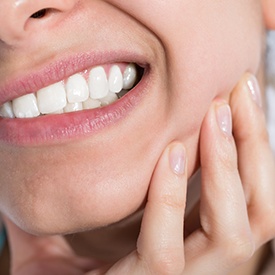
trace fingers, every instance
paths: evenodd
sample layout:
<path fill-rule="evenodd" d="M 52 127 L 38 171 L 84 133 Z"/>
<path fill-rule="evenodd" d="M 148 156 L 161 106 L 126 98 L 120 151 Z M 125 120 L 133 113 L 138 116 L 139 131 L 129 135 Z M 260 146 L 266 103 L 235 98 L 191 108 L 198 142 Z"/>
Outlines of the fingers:
<path fill-rule="evenodd" d="M 186 163 L 185 150 L 181 144 L 175 143 L 169 146 L 164 152 L 159 160 L 152 179 L 148 196 L 148 201 L 146 206 L 142 223 L 141 230 L 137 245 L 137 250 L 141 259 L 146 262 L 154 274 L 181 274 L 184 268 L 183 229 L 183 221 L 186 198 L 186 187 L 187 183 L 186 170 Z"/>
<path fill-rule="evenodd" d="M 216 102 L 207 115 L 203 126 L 201 138 L 201 148 L 202 186 L 201 205 L 201 222 L 206 233 L 213 235 L 216 231 L 218 235 L 214 238 L 220 237 L 224 239 L 223 235 L 219 236 L 222 232 L 227 231 L 236 232 L 241 225 L 249 228 L 248 219 L 243 220 L 247 215 L 246 206 L 242 187 L 238 171 L 237 162 L 237 156 L 234 141 L 232 134 L 232 124 L 230 107 L 225 102 Z"/>
<path fill-rule="evenodd" d="M 204 120 L 201 131 L 200 149 L 202 182 L 201 187 L 200 216 L 201 228 L 188 235 L 183 246 L 183 215 L 185 207 L 186 185 L 186 176 L 184 168 L 184 153 L 180 153 L 180 145 L 174 144 L 165 150 L 159 161 L 154 174 L 150 188 L 138 243 L 138 252 L 131 258 L 131 268 L 123 269 L 128 274 L 226 274 L 237 266 L 247 261 L 253 254 L 255 250 L 255 241 L 260 242 L 255 235 L 259 236 L 262 229 L 256 226 L 258 222 L 265 221 L 264 226 L 269 222 L 264 219 L 261 210 L 268 210 L 275 209 L 268 206 L 261 207 L 265 197 L 271 199 L 267 193 L 275 178 L 272 174 L 274 167 L 264 124 L 264 117 L 261 107 L 260 98 L 255 86 L 246 79 L 241 82 L 232 93 L 231 103 L 234 123 L 232 124 L 232 116 L 229 105 L 224 101 L 216 100 L 212 105 Z M 233 126 L 234 138 L 231 132 Z M 263 157 L 258 156 L 263 152 Z M 265 168 L 261 167 L 263 162 Z"/>
<path fill-rule="evenodd" d="M 269 143 L 268 134 L 266 128 L 265 118 L 262 106 L 261 94 L 259 86 L 255 77 L 250 74 L 246 74 L 234 90 L 231 97 L 230 103 L 232 107 L 232 112 L 234 124 L 234 135 L 238 152 L 238 162 L 240 175 L 247 199 L 248 209 L 251 226 L 258 246 L 267 241 L 275 236 L 275 222 L 269 218 L 275 215 L 275 169 L 274 158 Z"/>
<path fill-rule="evenodd" d="M 142 221 L 140 233 L 137 243 L 137 250 L 132 253 L 117 263 L 108 270 L 107 274 L 169 274 L 178 275 L 183 274 L 184 267 L 183 224 L 186 196 L 187 177 L 186 172 L 187 161 L 184 147 L 179 143 L 174 142 L 167 147 L 162 154 L 157 164 L 150 184 L 147 202 Z"/>
<path fill-rule="evenodd" d="M 200 218 L 202 229 L 195 232 L 186 239 L 185 246 L 186 260 L 187 264 L 186 269 L 190 274 L 202 274 L 203 266 L 207 266 L 209 274 L 223 274 L 234 267 L 250 258 L 254 251 L 254 243 L 249 222 L 244 193 L 238 171 L 237 156 L 234 140 L 232 133 L 232 122 L 230 108 L 224 101 L 215 101 L 206 116 L 202 126 L 200 146 L 202 182 L 201 189 Z"/>
<path fill-rule="evenodd" d="M 187 238 L 183 248 L 182 231 L 183 222 L 181 218 L 183 214 L 185 201 L 185 188 L 177 189 L 180 185 L 166 184 L 171 182 L 172 170 L 167 169 L 169 165 L 167 150 L 162 156 L 156 169 L 151 185 L 138 245 L 138 250 L 140 257 L 153 272 L 169 271 L 167 274 L 180 274 L 179 270 L 171 272 L 172 268 L 179 267 L 184 270 L 184 274 L 200 274 L 204 271 L 208 274 L 220 274 L 227 272 L 251 257 L 256 249 L 249 221 L 245 196 L 238 168 L 238 157 L 232 131 L 232 121 L 230 107 L 223 101 L 217 101 L 213 103 L 202 125 L 200 148 L 202 176 L 200 211 L 200 218 L 202 229 L 196 231 Z M 180 259 L 184 259 L 183 250 L 185 250 L 185 265 L 179 265 L 174 263 L 180 263 Z M 182 178 L 177 176 L 173 182 L 177 182 Z"/>

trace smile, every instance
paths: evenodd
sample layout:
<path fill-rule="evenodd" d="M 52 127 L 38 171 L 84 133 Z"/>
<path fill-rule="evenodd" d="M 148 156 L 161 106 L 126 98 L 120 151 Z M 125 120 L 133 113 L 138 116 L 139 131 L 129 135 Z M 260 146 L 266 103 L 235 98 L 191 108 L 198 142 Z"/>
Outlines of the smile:
<path fill-rule="evenodd" d="M 109 129 L 123 119 L 128 120 L 130 115 L 143 100 L 149 89 L 152 72 L 149 64 L 142 55 L 122 52 L 84 53 L 57 60 L 27 74 L 11 79 L 0 87 L 0 142 L 18 146 L 37 146 L 63 142 L 92 135 L 100 131 Z"/>
<path fill-rule="evenodd" d="M 34 118 L 40 116 L 51 114 L 56 114 L 67 113 L 98 108 L 109 105 L 113 103 L 123 96 L 136 85 L 141 70 L 138 70 L 138 66 L 132 63 L 127 64 L 123 63 L 104 66 L 97 66 L 81 73 L 77 73 L 64 80 L 57 82 L 39 90 L 35 93 L 30 93 L 19 97 L 5 103 L 0 108 L 0 116 L 4 118 Z"/>

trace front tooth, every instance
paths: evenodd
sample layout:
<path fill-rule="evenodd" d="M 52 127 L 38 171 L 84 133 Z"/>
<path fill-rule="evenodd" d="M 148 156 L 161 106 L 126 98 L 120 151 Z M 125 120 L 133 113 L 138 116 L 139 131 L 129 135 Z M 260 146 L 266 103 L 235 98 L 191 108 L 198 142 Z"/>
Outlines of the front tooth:
<path fill-rule="evenodd" d="M 123 89 L 129 90 L 129 89 L 133 88 L 134 85 L 137 79 L 137 73 L 136 66 L 133 64 L 129 64 L 126 68 L 123 75 Z"/>
<path fill-rule="evenodd" d="M 103 98 L 108 94 L 109 88 L 107 77 L 105 71 L 103 67 L 95 67 L 90 71 L 89 78 L 89 83 L 90 97 L 93 99 L 98 99 Z"/>
<path fill-rule="evenodd" d="M 83 106 L 81 102 L 77 102 L 75 103 L 68 103 L 64 109 L 64 111 L 65 113 L 79 111 L 83 110 Z"/>
<path fill-rule="evenodd" d="M 0 117 L 9 118 L 13 118 L 15 117 L 13 111 L 12 104 L 10 101 L 5 103 L 0 107 Z"/>
<path fill-rule="evenodd" d="M 54 84 L 42 89 L 37 92 L 37 97 L 38 105 L 39 109 L 42 114 L 48 114 L 53 113 L 62 109 L 66 106 L 66 92 L 64 86 L 62 82 L 57 82 L 59 83 Z"/>
<path fill-rule="evenodd" d="M 13 100 L 12 102 L 13 110 L 15 117 L 20 118 L 30 118 L 39 116 L 40 114 L 37 104 L 37 100 L 34 94 L 28 94 L 23 96 L 22 96 Z"/>
<path fill-rule="evenodd" d="M 76 74 L 68 78 L 66 85 L 67 97 L 69 103 L 83 102 L 84 101 L 88 99 L 89 95 L 89 90 L 88 85 L 85 79 L 82 75 L 78 74 Z"/>
<path fill-rule="evenodd" d="M 113 93 L 118 93 L 122 90 L 123 86 L 123 77 L 120 68 L 116 65 L 115 65 L 111 67 L 109 74 L 109 91 Z"/>
<path fill-rule="evenodd" d="M 64 110 L 62 109 L 55 111 L 50 114 L 63 114 L 64 112 Z"/>

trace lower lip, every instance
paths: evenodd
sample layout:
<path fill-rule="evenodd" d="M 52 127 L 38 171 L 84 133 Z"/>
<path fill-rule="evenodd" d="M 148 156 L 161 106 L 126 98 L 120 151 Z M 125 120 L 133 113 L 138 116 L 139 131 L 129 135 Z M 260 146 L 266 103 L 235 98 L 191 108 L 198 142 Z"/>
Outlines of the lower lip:
<path fill-rule="evenodd" d="M 148 89 L 149 77 L 148 70 L 146 70 L 141 81 L 139 82 L 137 86 L 120 99 L 110 105 L 101 108 L 56 115 L 48 115 L 36 118 L 26 119 L 12 119 L 0 118 L 0 140 L 10 145 L 25 146 L 46 145 L 56 143 L 64 142 L 68 140 L 79 138 L 91 135 L 116 123 L 129 115 L 129 114 L 142 99 Z"/>

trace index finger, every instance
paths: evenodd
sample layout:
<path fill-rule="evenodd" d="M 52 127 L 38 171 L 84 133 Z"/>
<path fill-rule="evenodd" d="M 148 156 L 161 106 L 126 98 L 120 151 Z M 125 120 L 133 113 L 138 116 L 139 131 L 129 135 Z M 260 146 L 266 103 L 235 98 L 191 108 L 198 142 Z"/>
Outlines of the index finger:
<path fill-rule="evenodd" d="M 186 198 L 186 189 L 187 183 L 185 150 L 182 145 L 178 143 L 174 143 L 166 149 L 159 160 L 152 179 L 148 196 L 148 202 L 147 202 L 142 223 L 140 235 L 138 241 L 138 247 L 137 249 L 141 259 L 150 264 L 154 272 L 159 272 L 167 271 L 167 274 L 179 274 L 183 271 L 184 265 L 183 232 L 183 223 Z"/>

